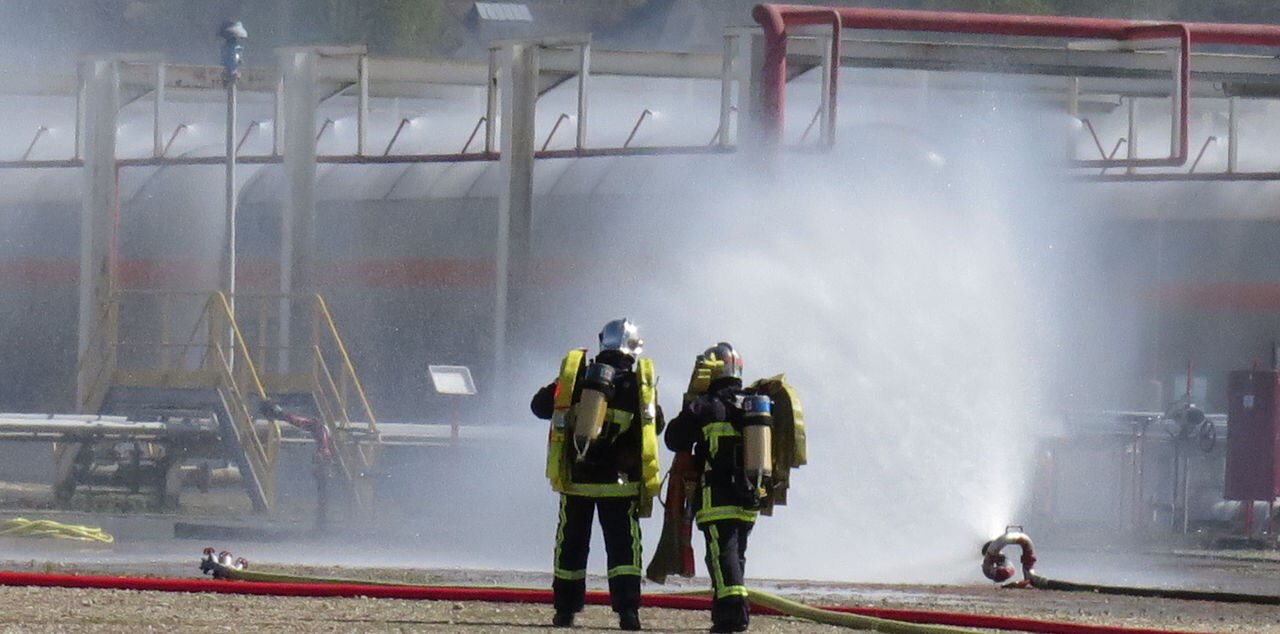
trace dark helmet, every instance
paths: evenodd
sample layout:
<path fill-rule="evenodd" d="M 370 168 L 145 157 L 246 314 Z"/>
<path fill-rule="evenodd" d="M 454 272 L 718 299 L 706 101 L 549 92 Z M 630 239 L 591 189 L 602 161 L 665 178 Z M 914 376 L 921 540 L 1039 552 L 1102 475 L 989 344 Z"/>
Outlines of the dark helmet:
<path fill-rule="evenodd" d="M 643 341 L 638 335 L 638 330 L 636 325 L 625 318 L 610 321 L 604 325 L 598 336 L 601 351 L 618 351 L 634 359 L 641 354 L 643 347 Z"/>
<path fill-rule="evenodd" d="M 724 365 L 719 375 L 713 378 L 727 377 L 742 378 L 743 368 L 743 358 L 729 342 L 720 342 L 709 348 L 701 355 L 701 359 L 721 361 Z"/>

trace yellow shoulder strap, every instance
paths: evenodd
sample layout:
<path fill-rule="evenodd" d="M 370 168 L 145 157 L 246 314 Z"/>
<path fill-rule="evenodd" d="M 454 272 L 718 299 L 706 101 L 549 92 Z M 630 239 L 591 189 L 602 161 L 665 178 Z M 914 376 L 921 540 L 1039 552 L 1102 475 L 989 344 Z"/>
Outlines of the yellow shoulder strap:
<path fill-rule="evenodd" d="M 656 421 L 657 414 L 656 375 L 652 359 L 644 358 L 639 360 L 636 371 L 639 388 L 639 401 L 642 425 L 641 436 L 641 464 L 642 490 L 641 501 L 650 500 L 660 491 L 660 466 L 658 460 Z M 651 510 L 651 503 L 647 505 Z M 643 511 L 646 505 L 642 504 Z"/>
<path fill-rule="evenodd" d="M 557 422 L 563 423 L 566 416 L 572 404 L 572 399 L 577 377 L 580 373 L 585 363 L 586 349 L 573 349 L 568 352 L 562 362 L 556 384 L 554 399 L 553 424 Z"/>
<path fill-rule="evenodd" d="M 565 492 L 571 484 L 569 460 L 566 456 L 569 421 L 568 417 L 571 411 L 573 394 L 577 378 L 585 362 L 586 349 L 573 349 L 568 352 L 561 363 L 560 371 L 555 384 L 554 407 L 549 431 L 545 473 L 553 489 L 558 492 Z"/>

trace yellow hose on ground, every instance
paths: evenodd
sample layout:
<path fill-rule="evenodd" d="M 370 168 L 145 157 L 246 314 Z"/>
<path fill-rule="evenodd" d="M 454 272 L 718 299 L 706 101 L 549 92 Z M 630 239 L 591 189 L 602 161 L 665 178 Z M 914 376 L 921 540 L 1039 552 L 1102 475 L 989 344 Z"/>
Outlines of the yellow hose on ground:
<path fill-rule="evenodd" d="M 66 524 L 49 520 L 30 520 L 23 518 L 16 518 L 3 522 L 0 526 L 0 536 L 68 539 L 88 542 L 113 543 L 114 538 L 100 528 L 81 525 Z"/>
<path fill-rule="evenodd" d="M 827 625 L 893 634 L 973 634 L 973 629 L 938 625 L 918 624 L 827 610 L 816 608 L 772 594 L 756 590 L 749 590 L 749 599 L 751 603 L 775 610 L 787 616 L 804 619 Z M 422 584 L 301 575 L 253 570 L 228 568 L 226 572 L 227 578 L 244 581 L 300 583 L 362 584 L 396 586 L 413 586 Z M 664 593 L 682 596 L 710 596 L 710 590 L 695 590 L 691 591 Z M 529 589 L 509 586 L 483 586 L 495 588 L 520 590 Z"/>
<path fill-rule="evenodd" d="M 751 603 L 773 609 L 788 616 L 810 620 L 818 623 L 855 629 L 867 630 L 889 634 L 973 634 L 974 629 L 946 626 L 910 623 L 848 613 L 819 609 L 775 595 L 757 590 L 749 590 L 748 598 Z"/>

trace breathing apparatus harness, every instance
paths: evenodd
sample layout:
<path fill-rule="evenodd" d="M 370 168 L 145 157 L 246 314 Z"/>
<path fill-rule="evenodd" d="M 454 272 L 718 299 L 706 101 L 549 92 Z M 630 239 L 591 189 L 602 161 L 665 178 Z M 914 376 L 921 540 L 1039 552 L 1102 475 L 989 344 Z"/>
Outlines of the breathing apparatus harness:
<path fill-rule="evenodd" d="M 633 413 L 609 408 L 608 404 L 616 395 L 617 368 L 599 361 L 586 364 L 586 349 L 569 350 L 562 362 L 553 397 L 553 411 L 548 439 L 546 474 L 554 490 L 563 494 L 597 497 L 639 497 L 639 512 L 642 517 L 650 516 L 652 509 L 652 500 L 660 488 L 656 423 L 656 376 L 651 359 L 643 358 L 637 361 L 635 371 L 640 426 L 640 481 L 620 481 L 616 483 L 581 483 L 572 481 L 572 464 L 585 461 L 592 445 L 598 441 L 607 423 L 615 425 L 619 433 L 625 432 L 633 423 Z"/>

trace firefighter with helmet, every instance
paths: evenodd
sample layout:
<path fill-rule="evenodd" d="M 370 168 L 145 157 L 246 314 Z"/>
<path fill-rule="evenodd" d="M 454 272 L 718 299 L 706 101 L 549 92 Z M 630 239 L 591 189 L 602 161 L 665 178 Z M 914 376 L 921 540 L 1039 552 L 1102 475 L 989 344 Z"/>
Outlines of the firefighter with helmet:
<path fill-rule="evenodd" d="M 561 494 L 554 560 L 553 591 L 555 612 L 552 625 L 569 628 L 584 605 L 587 560 L 594 513 L 598 512 L 605 544 L 611 604 L 622 630 L 640 630 L 641 540 L 638 518 L 649 516 L 659 485 L 657 438 L 664 423 L 657 404 L 656 379 L 651 359 L 639 359 L 643 345 L 635 325 L 626 318 L 607 322 L 599 334 L 599 353 L 588 363 L 585 349 L 571 350 L 562 361 L 558 378 L 538 391 L 530 404 L 535 417 L 550 420 L 546 473 L 554 490 Z"/>
<path fill-rule="evenodd" d="M 705 536 L 707 565 L 713 588 L 712 632 L 742 632 L 749 626 L 749 607 L 744 575 L 748 537 L 755 523 L 768 476 L 758 468 L 751 472 L 752 455 L 748 447 L 754 399 L 769 399 L 744 392 L 742 379 L 743 359 L 730 343 L 721 342 L 707 349 L 698 359 L 698 367 L 711 368 L 710 382 L 706 389 L 688 400 L 679 415 L 670 422 L 665 434 L 665 444 L 676 453 L 692 451 L 702 473 L 701 490 L 694 494 L 694 520 Z M 768 410 L 767 402 L 754 408 Z"/>

